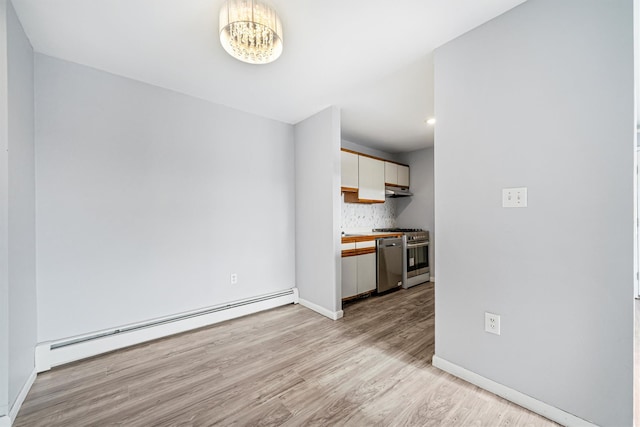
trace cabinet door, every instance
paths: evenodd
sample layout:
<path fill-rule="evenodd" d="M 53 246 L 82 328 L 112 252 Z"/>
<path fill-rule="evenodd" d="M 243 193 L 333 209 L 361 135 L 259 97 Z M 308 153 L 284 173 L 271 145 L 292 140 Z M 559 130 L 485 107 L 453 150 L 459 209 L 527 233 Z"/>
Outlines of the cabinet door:
<path fill-rule="evenodd" d="M 356 256 L 349 257 L 345 257 L 341 258 L 342 262 L 342 298 L 346 298 L 351 297 L 357 295 L 357 263 Z"/>
<path fill-rule="evenodd" d="M 391 185 L 395 185 L 397 184 L 398 176 L 398 165 L 394 163 L 389 162 L 385 162 L 385 183 Z"/>
<path fill-rule="evenodd" d="M 345 187 L 353 189 L 358 189 L 358 155 L 353 153 L 341 151 L 341 187 Z"/>
<path fill-rule="evenodd" d="M 358 294 L 375 290 L 377 286 L 376 269 L 376 256 L 375 252 L 370 254 L 360 255 L 355 257 L 357 260 L 357 290 Z"/>
<path fill-rule="evenodd" d="M 398 182 L 397 180 L 397 185 L 401 187 L 406 187 L 408 188 L 410 183 L 409 180 L 409 167 L 407 166 L 398 165 L 397 172 Z"/>
<path fill-rule="evenodd" d="M 383 161 L 363 156 L 359 156 L 358 179 L 359 177 L 358 199 L 372 201 L 384 202 L 385 198 L 385 189 L 384 180 L 385 178 L 384 165 Z"/>

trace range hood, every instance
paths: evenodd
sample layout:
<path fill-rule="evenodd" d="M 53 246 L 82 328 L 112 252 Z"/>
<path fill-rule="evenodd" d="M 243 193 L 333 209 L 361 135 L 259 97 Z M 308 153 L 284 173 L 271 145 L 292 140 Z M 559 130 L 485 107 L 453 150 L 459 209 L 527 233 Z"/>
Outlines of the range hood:
<path fill-rule="evenodd" d="M 404 189 L 399 187 L 390 186 L 386 186 L 385 189 L 385 197 L 392 198 L 413 196 L 413 192 L 412 194 L 408 189 Z"/>

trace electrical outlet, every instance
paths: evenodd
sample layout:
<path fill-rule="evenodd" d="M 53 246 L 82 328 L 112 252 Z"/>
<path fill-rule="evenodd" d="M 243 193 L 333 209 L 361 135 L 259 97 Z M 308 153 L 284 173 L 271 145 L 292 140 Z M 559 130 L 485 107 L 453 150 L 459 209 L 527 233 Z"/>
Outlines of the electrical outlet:
<path fill-rule="evenodd" d="M 515 208 L 520 208 L 527 207 L 527 187 L 522 187 L 518 188 L 502 188 L 502 207 Z"/>
<path fill-rule="evenodd" d="M 231 285 L 232 284 L 237 284 L 238 282 L 238 274 L 234 273 L 233 272 L 230 276 Z"/>
<path fill-rule="evenodd" d="M 495 314 L 491 313 L 485 312 L 485 331 L 493 334 L 500 335 L 500 315 Z"/>

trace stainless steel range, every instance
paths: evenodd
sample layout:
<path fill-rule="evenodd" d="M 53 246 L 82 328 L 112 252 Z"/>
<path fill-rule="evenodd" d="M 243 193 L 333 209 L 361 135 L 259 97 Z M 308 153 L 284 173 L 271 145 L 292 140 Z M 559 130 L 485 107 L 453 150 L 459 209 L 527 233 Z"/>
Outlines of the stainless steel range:
<path fill-rule="evenodd" d="M 375 232 L 400 232 L 404 234 L 402 238 L 405 256 L 403 272 L 403 287 L 408 288 L 426 282 L 430 281 L 430 272 L 428 252 L 429 240 L 429 232 L 421 229 L 386 228 L 388 229 L 374 229 Z"/>

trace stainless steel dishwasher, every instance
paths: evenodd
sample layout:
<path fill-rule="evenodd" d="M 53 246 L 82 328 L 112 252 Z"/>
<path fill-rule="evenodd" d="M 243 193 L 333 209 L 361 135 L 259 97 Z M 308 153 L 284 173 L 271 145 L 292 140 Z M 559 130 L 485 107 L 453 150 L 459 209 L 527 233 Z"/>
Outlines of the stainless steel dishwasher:
<path fill-rule="evenodd" d="M 402 285 L 404 260 L 404 250 L 401 238 L 381 238 L 376 240 L 377 282 L 377 292 L 384 292 Z"/>

